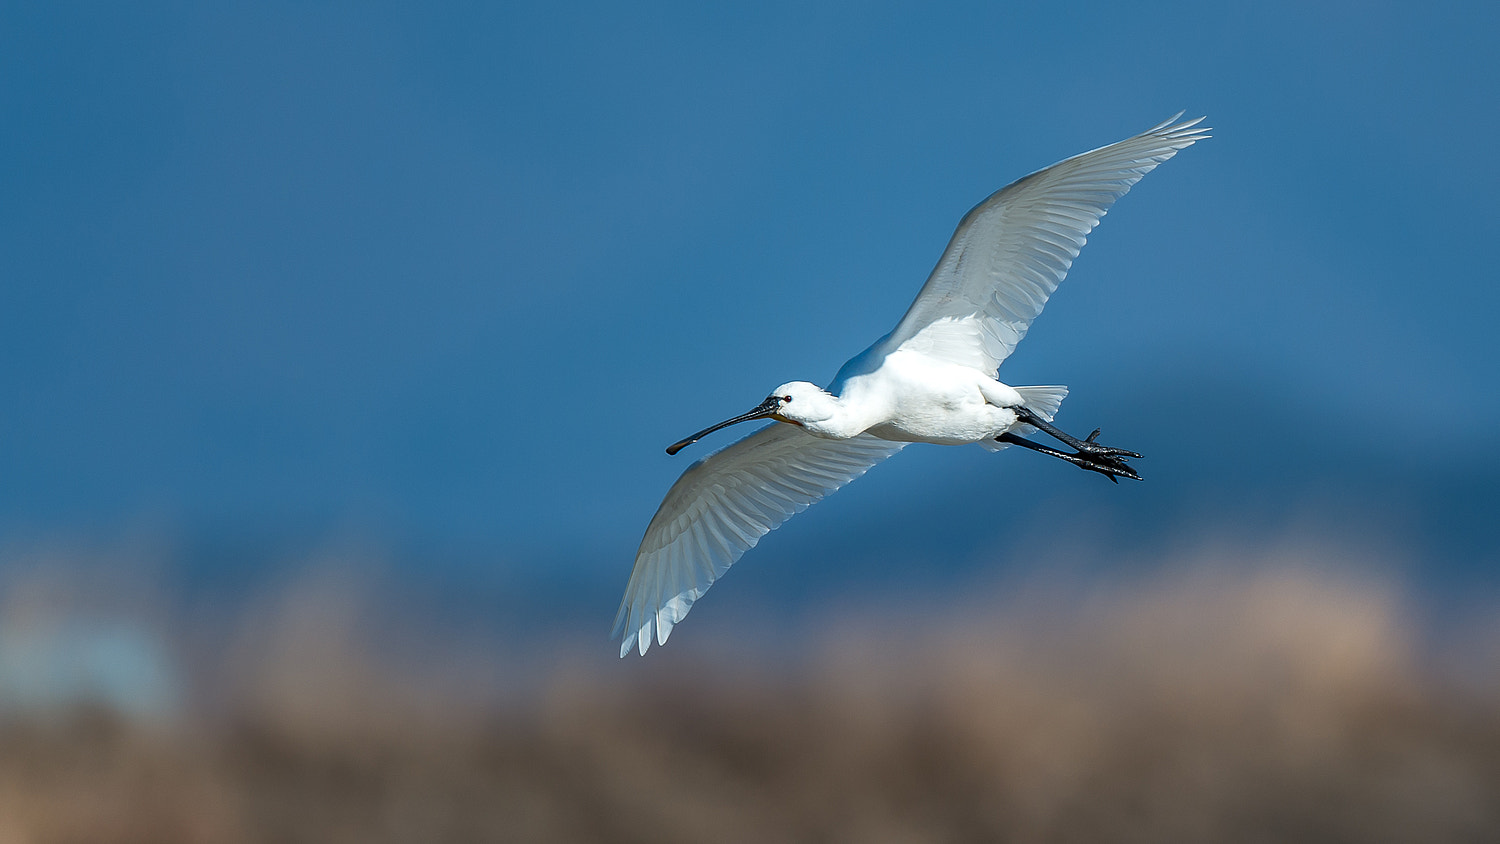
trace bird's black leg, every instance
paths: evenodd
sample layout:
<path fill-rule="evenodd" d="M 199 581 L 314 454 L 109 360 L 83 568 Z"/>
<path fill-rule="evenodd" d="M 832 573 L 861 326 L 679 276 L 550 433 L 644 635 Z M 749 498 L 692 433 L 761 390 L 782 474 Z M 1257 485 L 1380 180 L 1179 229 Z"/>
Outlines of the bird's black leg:
<path fill-rule="evenodd" d="M 1101 457 L 1080 453 L 1068 453 L 1036 443 L 1011 433 L 1007 432 L 994 438 L 999 442 L 1016 445 L 1064 460 L 1085 469 L 1103 474 L 1117 484 L 1117 475 L 1139 480 L 1141 476 L 1120 457 Z"/>
<path fill-rule="evenodd" d="M 1102 445 L 1095 442 L 1100 432 L 1097 428 L 1086 440 L 1080 440 L 1062 431 L 1025 407 L 1015 407 L 1019 422 L 1033 426 L 1075 449 L 1077 453 L 1071 454 L 1047 447 L 1007 432 L 996 437 L 997 441 L 1020 446 L 1068 461 L 1085 469 L 1101 473 L 1117 483 L 1117 475 L 1139 480 L 1139 474 L 1125 462 L 1127 458 L 1141 458 L 1140 454 L 1130 451 Z"/>
<path fill-rule="evenodd" d="M 1082 453 L 1106 456 L 1140 458 L 1140 454 L 1126 450 L 1101 445 L 1094 442 L 1101 430 L 1097 429 L 1086 439 L 1081 441 L 1063 431 L 1024 406 L 1011 408 L 1016 414 L 1019 422 L 1035 427 Z"/>

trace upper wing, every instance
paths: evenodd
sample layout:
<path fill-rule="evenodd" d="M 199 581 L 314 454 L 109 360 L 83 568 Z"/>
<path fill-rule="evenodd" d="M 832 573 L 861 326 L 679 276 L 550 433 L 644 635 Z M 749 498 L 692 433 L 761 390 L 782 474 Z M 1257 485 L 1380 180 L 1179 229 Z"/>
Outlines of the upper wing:
<path fill-rule="evenodd" d="M 622 658 L 634 645 L 643 656 L 649 648 L 654 629 L 658 643 L 665 643 L 674 625 L 683 619 L 696 599 L 763 535 L 903 448 L 904 443 L 886 441 L 864 434 L 843 441 L 817 438 L 785 423 L 775 423 L 692 465 L 674 484 L 647 528 L 610 637 L 623 635 Z"/>
<path fill-rule="evenodd" d="M 1092 229 L 1111 206 L 1148 172 L 1197 140 L 1210 137 L 1197 126 L 1204 118 L 1178 123 L 1181 113 L 1137 136 L 1065 160 L 1023 178 L 993 194 L 964 217 L 928 281 L 888 339 L 886 347 L 910 349 L 992 373 L 1013 350 L 1071 266 Z"/>

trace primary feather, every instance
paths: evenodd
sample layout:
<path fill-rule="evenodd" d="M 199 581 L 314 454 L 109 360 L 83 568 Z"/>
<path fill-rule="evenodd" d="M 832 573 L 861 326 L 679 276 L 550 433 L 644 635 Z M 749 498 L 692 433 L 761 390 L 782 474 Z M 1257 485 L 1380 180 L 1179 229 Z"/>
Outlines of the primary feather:
<path fill-rule="evenodd" d="M 1208 134 L 1196 127 L 1204 118 L 1177 123 L 1182 113 L 1134 137 L 1065 160 L 1020 179 L 990 196 L 964 216 L 930 277 L 884 345 L 890 349 L 909 349 L 992 373 L 1016 347 L 1072 265 L 1089 234 L 1113 204 L 1149 171 Z"/>

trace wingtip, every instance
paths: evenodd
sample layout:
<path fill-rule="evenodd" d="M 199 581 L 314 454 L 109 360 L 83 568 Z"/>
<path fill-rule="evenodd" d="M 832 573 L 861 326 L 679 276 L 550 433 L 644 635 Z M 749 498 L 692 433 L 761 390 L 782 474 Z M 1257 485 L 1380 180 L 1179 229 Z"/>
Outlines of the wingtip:
<path fill-rule="evenodd" d="M 1152 134 L 1161 132 L 1178 121 L 1187 110 L 1180 110 L 1166 119 L 1148 129 L 1145 134 Z"/>
<path fill-rule="evenodd" d="M 1182 110 L 1142 134 L 1155 136 L 1174 141 L 1185 142 L 1184 146 L 1211 137 L 1212 127 L 1199 126 L 1206 119 L 1206 115 L 1187 120 L 1181 120 L 1186 110 Z"/>
<path fill-rule="evenodd" d="M 637 628 L 635 624 L 636 619 L 629 614 L 627 606 L 622 606 L 620 610 L 609 639 L 621 638 L 619 655 L 623 659 L 633 650 L 638 648 L 641 655 L 645 654 L 650 645 L 651 634 L 649 629 L 654 616 Z"/>

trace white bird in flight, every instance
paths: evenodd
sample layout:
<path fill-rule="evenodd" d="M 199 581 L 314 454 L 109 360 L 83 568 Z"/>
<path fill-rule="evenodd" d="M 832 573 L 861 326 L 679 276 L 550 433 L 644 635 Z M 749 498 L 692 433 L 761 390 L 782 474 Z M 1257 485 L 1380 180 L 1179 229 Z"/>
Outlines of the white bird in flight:
<path fill-rule="evenodd" d="M 965 215 L 925 285 L 894 330 L 845 364 L 825 390 L 804 380 L 785 383 L 749 412 L 712 426 L 666 448 L 669 455 L 724 427 L 765 418 L 776 422 L 691 465 L 673 485 L 645 532 L 611 635 L 623 637 L 620 653 L 646 653 L 653 637 L 662 645 L 699 597 L 766 533 L 913 442 L 953 445 L 977 443 L 992 451 L 1016 445 L 1057 457 L 1116 481 L 1118 476 L 1140 479 L 1126 461 L 1141 455 L 1095 442 L 1099 431 L 1080 441 L 1050 424 L 1068 390 L 1062 386 L 1010 387 L 994 377 L 1067 273 L 1091 231 L 1112 205 L 1149 171 L 1207 135 L 1200 118 L 1179 123 L 1180 114 L 1136 136 L 1053 164 L 997 191 Z M 1038 429 L 1072 449 L 1066 452 L 1023 438 Z"/>

